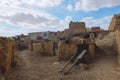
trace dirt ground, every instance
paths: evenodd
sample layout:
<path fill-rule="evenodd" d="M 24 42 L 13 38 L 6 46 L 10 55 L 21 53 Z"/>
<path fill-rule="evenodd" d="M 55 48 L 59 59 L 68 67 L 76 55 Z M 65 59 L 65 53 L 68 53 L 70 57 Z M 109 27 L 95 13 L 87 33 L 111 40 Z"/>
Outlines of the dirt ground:
<path fill-rule="evenodd" d="M 58 72 L 61 67 L 66 63 L 64 62 L 58 62 L 58 56 L 42 56 L 39 54 L 31 52 L 27 50 L 24 51 L 18 52 L 17 53 L 17 58 L 16 56 L 17 61 L 17 65 L 16 68 L 12 70 L 9 76 L 7 76 L 5 80 L 120 80 L 120 68 L 117 64 L 116 62 L 116 58 L 111 56 L 106 56 L 102 57 L 102 56 L 97 57 L 96 61 L 92 64 L 90 64 L 89 69 L 85 70 L 82 66 L 83 65 L 78 66 L 74 66 L 71 71 L 70 71 L 68 75 L 63 75 L 63 74 Z"/>

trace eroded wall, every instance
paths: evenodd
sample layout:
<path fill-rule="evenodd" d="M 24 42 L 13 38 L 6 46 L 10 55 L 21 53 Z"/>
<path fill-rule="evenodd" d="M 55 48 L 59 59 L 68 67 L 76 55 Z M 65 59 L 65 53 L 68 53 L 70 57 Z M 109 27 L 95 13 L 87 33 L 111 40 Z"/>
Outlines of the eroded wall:
<path fill-rule="evenodd" d="M 83 22 L 70 22 L 69 27 L 69 28 L 72 34 L 73 33 L 77 33 L 86 32 L 87 30 L 85 26 L 85 23 Z"/>
<path fill-rule="evenodd" d="M 120 30 L 117 30 L 115 33 L 116 46 L 118 54 L 118 60 L 120 64 Z"/>
<path fill-rule="evenodd" d="M 52 42 L 45 42 L 37 43 L 33 43 L 33 51 L 36 53 L 40 53 L 42 55 L 47 55 L 51 56 L 55 55 L 55 46 L 54 42 L 50 41 Z"/>
<path fill-rule="evenodd" d="M 13 47 L 15 47 L 14 42 L 13 40 L 6 38 L 0 38 L 0 73 L 4 73 L 9 71 L 11 67 L 14 63 L 14 57 L 15 59 L 14 52 L 15 48 Z"/>

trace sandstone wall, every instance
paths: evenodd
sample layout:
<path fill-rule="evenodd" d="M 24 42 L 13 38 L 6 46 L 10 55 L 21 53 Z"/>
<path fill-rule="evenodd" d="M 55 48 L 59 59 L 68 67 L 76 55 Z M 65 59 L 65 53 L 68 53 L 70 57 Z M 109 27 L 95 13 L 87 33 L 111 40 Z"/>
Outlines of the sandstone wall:
<path fill-rule="evenodd" d="M 14 63 L 14 57 L 15 59 L 14 52 L 15 48 L 13 47 L 15 47 L 14 42 L 13 40 L 5 38 L 0 38 L 0 72 L 4 73 L 9 71 L 11 67 Z"/>

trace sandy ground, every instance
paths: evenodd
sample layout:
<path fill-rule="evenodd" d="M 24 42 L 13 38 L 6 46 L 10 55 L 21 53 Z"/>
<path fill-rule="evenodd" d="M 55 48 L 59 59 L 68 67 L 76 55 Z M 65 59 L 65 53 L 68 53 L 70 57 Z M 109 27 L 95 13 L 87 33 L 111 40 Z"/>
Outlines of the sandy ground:
<path fill-rule="evenodd" d="M 6 77 L 6 80 L 120 80 L 120 68 L 117 64 L 116 62 L 116 58 L 115 57 L 107 56 L 101 57 L 99 56 L 93 64 L 90 64 L 90 69 L 86 70 L 81 66 L 74 66 L 71 71 L 70 71 L 68 75 L 63 75 L 63 73 L 59 73 L 58 70 L 63 66 L 65 62 L 58 62 L 58 57 L 56 56 L 50 56 L 52 57 L 44 56 L 40 56 L 40 54 L 35 53 L 25 50 L 27 51 L 22 51 L 17 53 L 17 58 L 16 56 L 17 61 L 17 65 L 16 68 L 11 71 L 10 75 Z"/>

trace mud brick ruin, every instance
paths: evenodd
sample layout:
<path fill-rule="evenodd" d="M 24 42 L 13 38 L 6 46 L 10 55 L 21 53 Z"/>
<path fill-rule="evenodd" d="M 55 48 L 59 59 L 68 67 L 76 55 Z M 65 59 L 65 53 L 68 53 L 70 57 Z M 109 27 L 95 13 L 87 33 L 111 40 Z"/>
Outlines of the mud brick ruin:
<path fill-rule="evenodd" d="M 33 43 L 33 51 L 37 53 L 40 53 L 42 55 L 47 55 L 51 56 L 55 55 L 55 47 L 54 42 L 42 42 L 40 43 Z"/>
<path fill-rule="evenodd" d="M 71 32 L 74 33 L 86 32 L 87 31 L 85 27 L 85 23 L 83 22 L 70 22 L 69 27 Z"/>
<path fill-rule="evenodd" d="M 80 64 L 86 65 L 88 66 L 92 64 L 95 66 L 94 64 L 96 64 L 98 59 L 101 58 L 101 59 L 105 56 L 111 56 L 115 58 L 118 63 L 117 62 L 118 66 L 120 63 L 120 14 L 117 14 L 113 16 L 109 26 L 108 30 L 102 30 L 99 26 L 95 27 L 94 26 L 88 29 L 85 23 L 86 22 L 75 22 L 71 21 L 69 24 L 69 27 L 63 31 L 51 32 L 50 31 L 44 32 L 36 32 L 30 33 L 27 35 L 20 35 L 16 38 L 6 38 L 0 37 L 0 73 L 5 73 L 9 72 L 11 68 L 15 63 L 15 54 L 18 57 L 24 60 L 26 60 L 22 62 L 24 63 L 20 63 L 19 58 L 18 61 L 19 61 L 18 66 L 19 64 L 23 64 L 22 67 L 25 65 L 26 68 L 22 68 L 25 69 L 27 68 L 28 73 L 29 72 L 29 68 L 33 70 L 33 68 L 28 66 L 32 64 L 35 68 L 42 67 L 52 68 L 51 71 L 52 73 L 52 71 L 57 75 L 58 72 L 57 71 L 53 71 L 55 69 L 60 69 L 57 67 L 62 65 L 60 72 L 67 74 L 74 65 L 80 66 Z M 47 61 L 48 60 L 48 62 L 43 62 L 41 63 L 42 59 L 44 59 L 45 57 L 45 61 Z M 43 72 L 47 72 L 46 70 L 50 70 L 49 69 L 45 69 L 45 71 L 43 70 Z M 37 62 L 40 62 L 41 64 L 39 65 L 38 66 Z M 51 63 L 48 59 L 50 56 Z M 32 63 L 32 62 L 36 64 L 34 66 Z M 23 58 L 19 57 L 20 56 L 25 57 Z M 18 53 L 22 53 L 23 54 L 18 54 Z M 42 69 L 38 70 L 41 71 L 42 71 Z M 97 68 L 99 66 L 98 64 Z M 47 73 L 45 73 L 46 76 Z M 25 50 L 26 52 L 23 51 Z M 64 64 L 65 62 L 65 66 Z"/>
<path fill-rule="evenodd" d="M 120 28 L 120 14 L 116 14 L 118 15 L 114 15 L 114 18 L 113 16 L 109 26 L 109 30 L 115 30 Z"/>
<path fill-rule="evenodd" d="M 14 65 L 15 53 L 14 55 L 15 49 L 15 43 L 12 39 L 0 37 L 0 73 L 3 73 L 7 72 L 12 68 L 10 67 Z"/>
<path fill-rule="evenodd" d="M 100 32 L 100 27 L 93 27 L 92 26 L 91 31 Z"/>
<path fill-rule="evenodd" d="M 85 23 L 83 22 L 70 22 L 69 27 L 69 28 L 66 32 L 65 30 L 65 34 L 67 34 L 67 37 L 70 37 L 65 39 L 66 40 L 60 40 L 58 46 L 59 61 L 60 60 L 66 60 L 70 58 L 70 56 L 71 56 L 77 53 L 77 52 L 80 53 L 83 49 L 87 49 L 89 53 L 89 56 L 93 56 L 91 57 L 94 58 L 95 43 L 94 38 L 95 40 L 95 36 L 92 38 L 90 38 L 90 33 L 85 33 L 86 31 Z M 70 32 L 67 31 L 69 30 Z M 94 36 L 94 33 L 93 34 Z"/>

